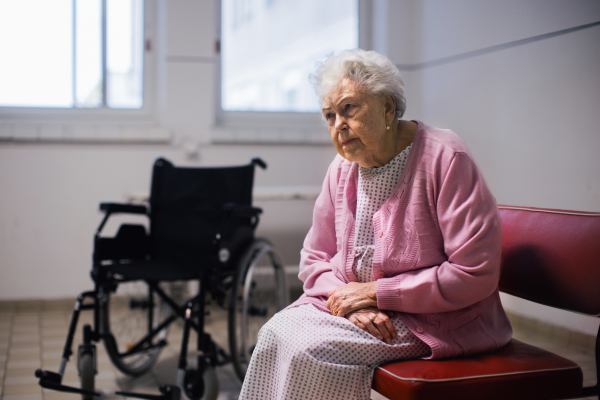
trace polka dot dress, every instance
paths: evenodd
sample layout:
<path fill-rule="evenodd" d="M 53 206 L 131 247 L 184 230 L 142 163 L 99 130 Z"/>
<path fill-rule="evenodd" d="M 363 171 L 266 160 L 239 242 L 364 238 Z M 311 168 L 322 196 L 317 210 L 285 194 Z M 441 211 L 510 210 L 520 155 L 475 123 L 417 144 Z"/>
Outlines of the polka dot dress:
<path fill-rule="evenodd" d="M 311 303 L 279 312 L 260 330 L 258 343 L 253 353 L 239 398 L 244 400 L 273 399 L 299 400 L 304 399 L 355 400 L 369 400 L 373 369 L 380 363 L 396 359 L 419 358 L 430 354 L 430 348 L 410 332 L 398 316 L 391 318 L 397 333 L 397 338 L 389 345 L 359 328 L 348 320 L 319 310 Z M 385 166 L 377 169 L 361 169 L 359 177 L 359 189 L 357 204 L 357 250 L 354 268 L 360 282 L 373 282 L 372 264 L 373 244 L 373 231 L 372 216 L 389 196 L 403 169 L 409 152 L 410 146 Z"/>
<path fill-rule="evenodd" d="M 379 168 L 364 168 L 359 166 L 359 175 L 357 199 L 355 250 L 355 263 L 353 267 L 356 276 L 359 282 L 370 282 L 374 280 L 372 269 L 372 261 L 374 249 L 374 238 L 373 215 L 389 197 L 405 167 L 412 144 L 411 144 L 387 164 Z"/>

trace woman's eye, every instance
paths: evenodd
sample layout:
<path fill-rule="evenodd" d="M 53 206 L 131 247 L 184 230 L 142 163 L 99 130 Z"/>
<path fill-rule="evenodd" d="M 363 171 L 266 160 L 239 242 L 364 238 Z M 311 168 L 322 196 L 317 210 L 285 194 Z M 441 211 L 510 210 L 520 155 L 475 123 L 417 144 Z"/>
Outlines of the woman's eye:
<path fill-rule="evenodd" d="M 333 113 L 329 113 L 325 114 L 325 119 L 328 120 L 334 116 Z"/>
<path fill-rule="evenodd" d="M 351 109 L 350 108 L 354 106 L 351 104 L 347 104 L 344 106 L 345 110 Z"/>

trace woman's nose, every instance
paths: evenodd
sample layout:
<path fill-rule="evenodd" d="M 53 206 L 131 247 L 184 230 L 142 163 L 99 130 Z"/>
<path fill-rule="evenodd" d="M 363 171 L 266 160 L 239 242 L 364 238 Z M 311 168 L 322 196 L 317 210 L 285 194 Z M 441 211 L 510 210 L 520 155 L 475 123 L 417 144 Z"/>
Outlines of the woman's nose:
<path fill-rule="evenodd" d="M 345 118 L 339 115 L 336 116 L 335 124 L 335 128 L 336 132 L 340 132 L 346 129 L 347 129 L 347 125 L 346 120 Z"/>

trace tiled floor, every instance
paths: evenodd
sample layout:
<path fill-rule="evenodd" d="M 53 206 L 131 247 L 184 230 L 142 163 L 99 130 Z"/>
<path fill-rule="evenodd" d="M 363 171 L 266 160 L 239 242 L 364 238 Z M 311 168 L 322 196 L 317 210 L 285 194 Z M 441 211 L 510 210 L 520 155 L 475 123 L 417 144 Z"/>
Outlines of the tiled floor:
<path fill-rule="evenodd" d="M 43 389 L 38 385 L 34 373 L 35 369 L 42 368 L 57 372 L 71 315 L 72 302 L 31 302 L 10 304 L 0 303 L 0 400 L 45 400 L 80 399 L 80 396 Z M 135 391 L 158 394 L 157 387 L 158 383 L 174 383 L 177 359 L 181 337 L 181 328 L 176 325 L 169 331 L 169 345 L 162 353 L 158 363 L 150 373 L 138 378 L 127 377 L 113 367 L 102 345 L 98 346 L 98 374 L 96 378 L 96 388 L 106 394 L 104 398 L 108 400 L 125 398 L 110 393 L 119 390 Z M 526 342 L 545 348 L 578 362 L 583 367 L 586 386 L 595 384 L 595 367 L 593 355 L 590 351 L 575 346 L 562 348 L 556 341 L 546 339 L 532 332 L 515 329 L 515 337 Z M 231 364 L 217 369 L 220 391 L 219 400 L 236 400 L 241 386 L 232 369 Z M 227 349 L 226 313 L 213 307 L 212 313 L 207 319 L 207 330 L 220 345 Z M 71 357 L 62 383 L 79 387 L 79 379 L 76 372 L 75 357 Z M 90 321 L 91 312 L 86 312 L 81 315 L 79 327 Z M 81 342 L 81 329 L 78 329 L 74 347 Z M 375 400 L 384 398 L 374 392 L 371 397 Z"/>
<path fill-rule="evenodd" d="M 24 307 L 0 307 L 0 400 L 58 400 L 81 399 L 80 395 L 58 392 L 40 388 L 33 371 L 40 368 L 54 372 L 58 371 L 73 306 L 73 304 L 58 304 L 54 301 L 49 308 L 44 302 L 34 303 Z M 134 379 L 123 374 L 112 365 L 102 344 L 97 346 L 98 373 L 95 380 L 96 389 L 104 393 L 103 400 L 126 399 L 113 393 L 118 390 L 158 394 L 158 383 L 175 383 L 177 364 L 182 333 L 181 325 L 176 323 L 171 326 L 168 339 L 169 345 L 162 352 L 158 362 L 149 374 Z M 231 364 L 217 369 L 220 391 L 219 400 L 230 400 L 237 399 L 241 384 L 235 375 Z M 207 329 L 218 344 L 227 349 L 226 313 L 216 307 L 207 318 Z M 66 368 L 63 385 L 80 387 L 76 366 L 76 356 L 72 356 Z M 80 314 L 79 327 L 86 323 L 91 323 L 92 311 L 85 311 Z M 77 352 L 77 345 L 81 343 L 81 328 L 78 328 L 72 351 Z M 194 349 L 195 335 L 190 336 L 190 349 Z M 190 363 L 195 363 L 194 352 L 189 351 Z"/>

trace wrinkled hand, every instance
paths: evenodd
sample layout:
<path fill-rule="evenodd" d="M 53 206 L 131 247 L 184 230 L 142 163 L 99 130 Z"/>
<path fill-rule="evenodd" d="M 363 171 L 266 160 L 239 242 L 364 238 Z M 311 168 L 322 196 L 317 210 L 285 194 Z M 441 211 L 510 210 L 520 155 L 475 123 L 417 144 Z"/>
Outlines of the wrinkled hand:
<path fill-rule="evenodd" d="M 376 338 L 389 344 L 397 337 L 397 333 L 390 318 L 393 317 L 394 313 L 390 311 L 384 311 L 380 310 L 375 307 L 370 307 L 351 312 L 347 315 L 347 319 L 355 325 L 376 337 Z"/>
<path fill-rule="evenodd" d="M 376 293 L 376 282 L 363 283 L 355 282 L 350 282 L 350 283 L 340 286 L 335 289 L 329 294 L 329 298 L 326 305 L 333 315 L 344 317 L 351 312 L 361 309 L 377 306 Z"/>

